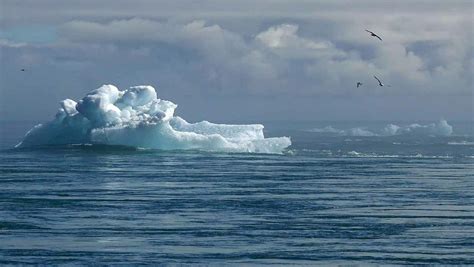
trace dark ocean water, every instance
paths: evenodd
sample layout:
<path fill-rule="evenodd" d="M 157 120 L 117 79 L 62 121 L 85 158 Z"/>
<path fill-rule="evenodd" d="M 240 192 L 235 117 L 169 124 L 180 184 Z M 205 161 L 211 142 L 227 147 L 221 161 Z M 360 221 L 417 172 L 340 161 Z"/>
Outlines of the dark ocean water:
<path fill-rule="evenodd" d="M 326 126 L 341 129 L 363 126 L 374 132 L 388 123 L 308 123 L 266 123 L 267 136 L 291 136 L 293 144 L 284 155 L 210 153 L 194 151 L 159 151 L 107 146 L 66 146 L 29 149 L 10 149 L 33 124 L 29 123 L 1 123 L 0 131 L 0 264 L 36 264 L 125 265 L 167 263 L 214 265 L 229 264 L 242 265 L 265 264 L 375 265 L 382 264 L 474 264 L 474 133 L 472 123 L 450 122 L 454 130 L 451 136 L 441 137 L 428 134 L 387 136 L 360 136 L 313 131 Z"/>

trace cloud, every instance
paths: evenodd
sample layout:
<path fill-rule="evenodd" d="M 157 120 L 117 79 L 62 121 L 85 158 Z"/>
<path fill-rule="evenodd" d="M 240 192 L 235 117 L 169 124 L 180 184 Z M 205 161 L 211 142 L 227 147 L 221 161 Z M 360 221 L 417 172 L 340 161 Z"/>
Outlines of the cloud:
<path fill-rule="evenodd" d="M 340 56 L 344 56 L 344 52 L 335 49 L 329 40 L 322 41 L 312 40 L 298 35 L 298 25 L 288 24 L 280 24 L 282 25 L 273 26 L 258 34 L 255 39 L 261 43 L 274 53 L 284 58 L 291 59 L 311 59 L 323 57 Z"/>
<path fill-rule="evenodd" d="M 297 35 L 298 27 L 297 25 L 286 24 L 282 24 L 275 27 L 271 27 L 265 31 L 260 33 L 255 38 L 260 41 L 266 45 L 271 48 L 285 48 L 289 47 L 307 49 L 324 49 L 329 47 L 329 43 L 320 42 L 316 42 L 309 39 L 302 38 Z"/>
<path fill-rule="evenodd" d="M 370 43 L 359 46 L 346 46 L 344 41 L 338 40 L 331 41 L 326 35 L 316 38 L 309 34 L 300 33 L 300 25 L 285 23 L 271 26 L 256 33 L 252 39 L 240 33 L 228 30 L 216 24 L 210 24 L 202 20 L 194 20 L 187 22 L 161 21 L 139 18 L 128 19 L 114 20 L 105 23 L 77 20 L 68 22 L 60 26 L 58 32 L 59 42 L 43 48 L 58 54 L 76 54 L 67 61 L 94 62 L 99 65 L 113 63 L 116 70 L 124 69 L 162 71 L 166 67 L 177 72 L 174 79 L 183 79 L 197 86 L 198 90 L 211 91 L 215 90 L 225 93 L 275 94 L 279 93 L 309 95 L 316 94 L 330 94 L 334 95 L 369 93 L 373 92 L 373 87 L 368 86 L 373 80 L 372 75 L 378 75 L 388 84 L 392 84 L 392 88 L 383 90 L 383 94 L 411 94 L 431 92 L 439 94 L 462 93 L 469 93 L 468 86 L 471 81 L 465 76 L 473 67 L 467 63 L 472 56 L 472 45 L 461 34 L 459 40 L 444 41 L 428 41 L 428 43 L 437 42 L 437 47 L 427 50 L 422 48 L 412 49 L 421 42 L 416 37 L 411 43 L 406 40 L 379 42 L 359 29 L 352 29 L 353 32 L 359 31 L 359 38 Z M 366 86 L 353 93 L 353 83 L 362 79 Z M 451 83 L 459 85 L 448 90 L 445 86 Z M 65 63 L 58 55 L 55 61 Z M 166 74 L 161 74 L 161 79 L 167 79 Z"/>
<path fill-rule="evenodd" d="M 271 6 L 265 1 L 246 1 L 224 4 L 218 1 L 208 0 L 199 3 L 187 2 L 194 8 L 193 13 L 180 9 L 178 4 L 141 0 L 132 5 L 126 1 L 108 2 L 110 9 L 99 11 L 94 0 L 64 4 L 51 0 L 42 1 L 43 6 L 27 1 L 20 3 L 5 1 L 4 31 L 18 26 L 19 18 L 9 15 L 8 10 L 25 11 L 23 23 L 35 22 L 57 30 L 56 38 L 47 43 L 16 42 L 7 38 L 0 41 L 1 62 L 3 66 L 2 93 L 20 99 L 20 93 L 6 92 L 5 88 L 21 85 L 25 90 L 39 90 L 50 91 L 60 99 L 82 94 L 86 90 L 107 82 L 123 87 L 135 84 L 153 84 L 169 98 L 181 103 L 191 96 L 204 98 L 221 97 L 225 103 L 257 96 L 270 106 L 273 98 L 301 99 L 329 97 L 384 97 L 388 101 L 395 101 L 395 96 L 441 96 L 449 98 L 472 95 L 473 51 L 472 14 L 466 10 L 472 5 L 467 1 L 447 2 L 403 1 L 391 3 L 361 0 L 357 5 L 349 5 L 344 1 L 274 1 Z M 30 86 L 15 70 L 25 67 L 33 69 Z M 383 42 L 370 37 L 364 29 L 374 30 L 382 36 Z M 378 75 L 389 87 L 379 88 L 372 76 Z M 365 83 L 361 88 L 354 88 L 357 80 Z M 263 17 L 256 10 L 265 10 Z M 464 104 L 464 110 L 471 108 Z M 45 81 L 52 76 L 52 81 Z"/>
<path fill-rule="evenodd" d="M 211 87 L 216 87 L 220 90 L 224 88 L 229 91 L 247 89 L 251 91 L 260 89 L 262 84 L 271 84 L 276 75 L 275 71 L 264 54 L 251 43 L 246 42 L 242 36 L 224 29 L 217 25 L 208 25 L 205 21 L 198 20 L 180 24 L 135 18 L 127 20 L 117 20 L 104 24 L 91 22 L 77 21 L 68 22 L 60 28 L 60 34 L 65 43 L 81 43 L 85 45 L 94 44 L 102 46 L 112 45 L 121 50 L 126 49 L 125 53 L 132 53 L 137 56 L 144 53 L 149 57 L 158 56 L 162 53 L 160 49 L 176 55 L 171 61 L 179 61 L 175 64 L 181 64 L 192 73 L 182 73 L 182 79 L 198 79 L 197 84 L 206 84 Z M 255 84 L 255 86 L 248 86 L 241 88 L 243 79 L 248 84 Z M 154 59 L 148 58 L 148 62 Z"/>

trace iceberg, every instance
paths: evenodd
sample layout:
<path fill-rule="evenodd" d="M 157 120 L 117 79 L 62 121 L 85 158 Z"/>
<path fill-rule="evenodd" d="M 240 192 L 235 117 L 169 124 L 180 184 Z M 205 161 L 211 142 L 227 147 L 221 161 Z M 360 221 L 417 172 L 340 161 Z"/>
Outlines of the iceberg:
<path fill-rule="evenodd" d="M 378 131 L 371 131 L 366 128 L 368 127 L 361 127 L 351 128 L 347 130 L 343 130 L 335 128 L 331 126 L 327 126 L 323 128 L 316 128 L 308 130 L 310 132 L 343 136 L 371 137 L 390 136 L 408 135 L 413 136 L 450 136 L 453 132 L 453 128 L 445 119 L 441 119 L 435 123 L 424 124 L 424 125 L 416 123 L 404 126 L 401 126 L 393 124 L 388 124 L 382 129 Z"/>
<path fill-rule="evenodd" d="M 453 132 L 453 127 L 444 119 L 440 119 L 437 123 L 433 123 L 422 125 L 415 123 L 405 126 L 400 126 L 392 124 L 387 125 L 382 131 L 382 135 L 390 136 L 395 135 L 422 135 L 445 136 L 450 136 Z"/>
<path fill-rule="evenodd" d="M 113 85 L 104 85 L 90 92 L 83 98 L 77 102 L 68 98 L 60 102 L 60 107 L 53 120 L 33 127 L 16 147 L 26 147 L 48 145 L 85 144 L 117 145 L 166 150 L 196 150 L 224 152 L 277 153 L 281 153 L 292 144 L 289 137 L 281 137 L 265 138 L 263 132 L 264 126 L 260 124 L 239 125 L 216 124 L 206 121 L 190 123 L 173 113 L 178 106 L 170 101 L 159 99 L 155 89 L 151 86 L 135 86 L 122 91 Z"/>

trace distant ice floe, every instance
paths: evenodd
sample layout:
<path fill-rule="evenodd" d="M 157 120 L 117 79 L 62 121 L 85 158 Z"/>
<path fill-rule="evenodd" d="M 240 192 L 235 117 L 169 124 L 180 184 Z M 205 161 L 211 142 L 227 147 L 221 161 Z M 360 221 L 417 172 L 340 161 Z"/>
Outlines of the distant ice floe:
<path fill-rule="evenodd" d="M 210 151 L 235 152 L 277 153 L 282 153 L 291 143 L 290 138 L 286 137 L 265 138 L 263 132 L 264 126 L 259 124 L 245 125 L 238 125 L 216 124 L 205 121 L 196 123 L 189 123 L 183 119 L 173 115 L 177 105 L 172 102 L 159 99 L 154 88 L 150 86 L 135 86 L 123 91 L 112 85 L 105 85 L 90 92 L 82 99 L 77 102 L 68 98 L 60 103 L 61 107 L 52 121 L 37 125 L 27 133 L 23 140 L 15 147 L 23 147 L 43 145 L 74 144 L 91 144 L 120 145 L 155 149 L 174 150 L 184 150 L 188 149 Z"/>
<path fill-rule="evenodd" d="M 331 126 L 327 126 L 323 128 L 315 128 L 308 131 L 312 132 L 321 133 L 326 133 L 338 135 L 343 136 L 359 136 L 363 137 L 378 136 L 384 136 L 407 135 L 421 135 L 444 136 L 449 136 L 452 134 L 453 130 L 452 126 L 448 124 L 446 120 L 442 119 L 439 122 L 423 125 L 415 123 L 405 126 L 400 126 L 393 124 L 387 124 L 384 128 L 377 132 L 371 131 L 364 127 L 358 127 L 345 130 L 338 129 Z"/>

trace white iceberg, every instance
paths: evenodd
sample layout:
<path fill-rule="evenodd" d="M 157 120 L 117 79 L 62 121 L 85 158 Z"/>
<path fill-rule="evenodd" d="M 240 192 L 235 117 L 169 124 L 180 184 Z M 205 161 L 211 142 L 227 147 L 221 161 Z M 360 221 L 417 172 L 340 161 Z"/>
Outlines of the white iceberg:
<path fill-rule="evenodd" d="M 437 123 L 421 124 L 414 123 L 409 125 L 403 126 L 392 124 L 388 124 L 382 129 L 378 131 L 371 131 L 366 128 L 368 127 L 361 127 L 351 128 L 347 130 L 343 130 L 335 128 L 331 126 L 327 126 L 323 128 L 318 128 L 310 129 L 309 132 L 319 133 L 330 134 L 342 136 L 355 136 L 362 137 L 385 136 L 410 135 L 415 136 L 450 136 L 453 132 L 453 127 L 444 119 L 440 119 Z"/>
<path fill-rule="evenodd" d="M 104 85 L 99 88 L 88 93 L 84 98 L 77 102 L 69 99 L 63 100 L 54 120 L 36 126 L 27 133 L 23 140 L 15 147 L 23 147 L 45 145 L 76 144 L 93 144 L 120 145 L 155 149 L 174 150 L 189 149 L 209 151 L 234 152 L 281 153 L 291 144 L 290 138 L 286 137 L 265 138 L 263 132 L 263 124 L 240 125 L 214 124 L 206 121 L 195 123 L 189 123 L 183 119 L 173 115 L 177 105 L 169 101 L 159 99 L 154 88 L 150 86 L 135 86 L 123 91 L 112 85 Z"/>
<path fill-rule="evenodd" d="M 382 135 L 390 136 L 395 135 L 422 135 L 445 136 L 450 136 L 453 132 L 453 126 L 449 125 L 447 121 L 441 118 L 437 123 L 432 123 L 424 125 L 416 124 L 418 123 L 411 124 L 407 126 L 400 126 L 392 124 L 387 125 L 382 131 Z"/>

